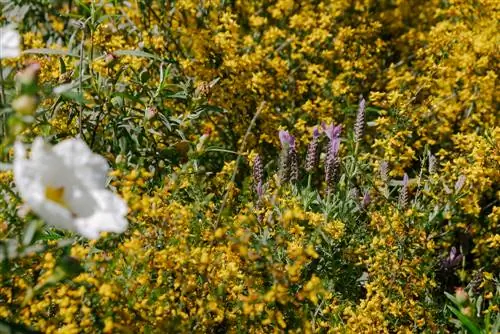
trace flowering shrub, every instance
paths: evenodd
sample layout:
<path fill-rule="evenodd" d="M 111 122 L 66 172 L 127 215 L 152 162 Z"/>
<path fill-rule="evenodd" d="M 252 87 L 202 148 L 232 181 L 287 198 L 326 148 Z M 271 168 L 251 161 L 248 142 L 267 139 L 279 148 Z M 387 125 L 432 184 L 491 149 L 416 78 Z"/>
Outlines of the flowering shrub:
<path fill-rule="evenodd" d="M 0 108 L 2 112 L 0 195 L 0 326 L 1 330 L 75 333 L 196 332 L 496 332 L 500 324 L 499 228 L 500 162 L 496 92 L 498 57 L 495 49 L 497 2 L 429 1 L 191 1 L 103 1 L 13 1 L 0 3 Z M 32 144 L 29 156 L 21 142 Z"/>

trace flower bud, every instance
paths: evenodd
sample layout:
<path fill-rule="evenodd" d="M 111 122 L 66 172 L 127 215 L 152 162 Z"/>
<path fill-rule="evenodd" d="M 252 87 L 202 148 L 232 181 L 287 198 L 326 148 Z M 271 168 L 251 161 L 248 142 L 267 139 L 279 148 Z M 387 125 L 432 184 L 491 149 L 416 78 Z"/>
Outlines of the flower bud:
<path fill-rule="evenodd" d="M 104 60 L 106 65 L 111 65 L 117 58 L 117 56 L 112 53 L 107 53 L 105 56 Z"/>
<path fill-rule="evenodd" d="M 146 108 L 145 112 L 145 116 L 146 120 L 150 120 L 155 117 L 158 112 L 156 108 L 152 106 L 150 106 Z"/>
<path fill-rule="evenodd" d="M 17 73 L 15 77 L 16 81 L 21 85 L 27 86 L 35 84 L 37 80 L 41 67 L 39 63 L 32 63 L 23 70 Z"/>
<path fill-rule="evenodd" d="M 464 304 L 468 299 L 468 295 L 466 291 L 461 287 L 460 287 L 455 290 L 455 297 L 457 301 L 460 305 Z"/>
<path fill-rule="evenodd" d="M 209 82 L 202 81 L 197 87 L 196 86 L 195 95 L 196 97 L 209 99 L 211 95 L 211 86 Z"/>
<path fill-rule="evenodd" d="M 206 140 L 209 138 L 209 134 L 205 133 L 200 137 L 198 142 L 196 146 L 196 152 L 201 153 L 204 151 L 205 147 Z"/>
<path fill-rule="evenodd" d="M 462 308 L 461 309 L 462 314 L 463 314 L 469 317 L 472 317 L 473 313 L 472 312 L 472 308 L 470 306 L 466 306 L 468 307 Z"/>
<path fill-rule="evenodd" d="M 117 156 L 115 160 L 115 163 L 119 165 L 125 162 L 126 160 L 126 159 L 125 155 L 121 154 L 117 155 Z"/>
<path fill-rule="evenodd" d="M 22 95 L 18 97 L 12 102 L 12 107 L 15 112 L 21 115 L 33 115 L 36 110 L 38 104 L 38 100 L 35 96 L 27 95 Z"/>

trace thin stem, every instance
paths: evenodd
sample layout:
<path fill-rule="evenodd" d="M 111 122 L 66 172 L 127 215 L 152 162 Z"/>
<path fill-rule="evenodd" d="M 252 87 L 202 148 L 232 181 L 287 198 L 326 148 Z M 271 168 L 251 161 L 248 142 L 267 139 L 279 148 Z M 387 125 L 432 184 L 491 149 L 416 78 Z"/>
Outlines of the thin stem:
<path fill-rule="evenodd" d="M 5 102 L 5 92 L 4 87 L 3 70 L 3 65 L 1 59 L 0 62 L 0 103 L 2 106 Z"/>
<path fill-rule="evenodd" d="M 238 170 L 238 166 L 246 146 L 247 139 L 250 134 L 253 127 L 255 123 L 265 104 L 265 102 L 262 102 L 256 112 L 249 125 L 245 134 L 239 150 L 238 152 L 238 156 L 236 160 L 235 167 L 231 179 L 230 183 L 228 185 L 225 193 L 223 199 L 218 215 L 216 223 L 214 228 L 216 229 L 218 227 L 224 209 L 226 205 L 231 188 L 235 181 Z"/>
<path fill-rule="evenodd" d="M 83 26 L 82 29 L 82 39 L 80 47 L 80 60 L 79 64 L 80 68 L 79 81 L 79 92 L 82 96 L 83 98 L 83 76 L 84 72 L 83 65 L 84 50 L 85 34 L 85 26 Z M 83 137 L 83 103 L 81 99 L 80 98 L 79 105 L 79 135 L 82 139 Z"/>
<path fill-rule="evenodd" d="M 0 62 L 0 105 L 2 106 L 6 103 L 5 92 L 4 84 L 3 71 L 3 65 L 1 59 Z M 5 134 L 6 132 L 6 116 L 5 112 L 2 116 L 1 134 L 2 138 Z"/>

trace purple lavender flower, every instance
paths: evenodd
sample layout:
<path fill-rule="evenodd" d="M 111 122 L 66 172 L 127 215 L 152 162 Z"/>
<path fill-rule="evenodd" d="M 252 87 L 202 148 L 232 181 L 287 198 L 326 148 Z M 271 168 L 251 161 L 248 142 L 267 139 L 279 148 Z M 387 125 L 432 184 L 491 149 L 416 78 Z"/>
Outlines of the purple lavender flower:
<path fill-rule="evenodd" d="M 457 247 L 452 247 L 450 251 L 449 256 L 442 260 L 442 267 L 447 270 L 451 269 L 456 266 L 461 262 L 463 257 L 462 254 L 459 254 L 456 248 Z"/>
<path fill-rule="evenodd" d="M 293 183 L 297 182 L 299 177 L 299 176 L 298 156 L 295 147 L 290 147 L 289 150 L 290 171 L 290 181 Z"/>
<path fill-rule="evenodd" d="M 319 140 L 318 142 L 319 135 L 319 131 L 317 127 L 314 127 L 313 132 L 313 139 L 311 143 L 309 144 L 308 149 L 306 161 L 306 166 L 305 168 L 308 173 L 312 173 L 317 167 L 319 162 Z"/>
<path fill-rule="evenodd" d="M 253 165 L 253 178 L 255 190 L 257 192 L 259 199 L 262 197 L 262 187 L 264 174 L 263 169 L 263 164 L 261 159 L 259 155 L 257 155 L 254 160 Z"/>
<path fill-rule="evenodd" d="M 280 130 L 279 132 L 279 136 L 281 144 L 283 149 L 287 149 L 291 147 L 295 148 L 295 137 L 291 135 L 288 131 Z"/>
<path fill-rule="evenodd" d="M 334 136 L 334 139 L 330 141 L 328 148 L 327 155 L 325 162 L 325 179 L 327 187 L 327 193 L 330 194 L 333 190 L 335 185 L 335 181 L 340 163 L 340 160 L 338 155 L 340 143 L 340 138 Z"/>
<path fill-rule="evenodd" d="M 407 174 L 405 173 L 403 178 L 402 187 L 399 197 L 399 204 L 400 208 L 406 208 L 408 204 L 408 189 L 409 179 Z"/>
<path fill-rule="evenodd" d="M 367 189 L 364 193 L 361 205 L 363 207 L 361 208 L 366 208 L 370 203 L 371 202 L 371 198 L 368 190 Z"/>
<path fill-rule="evenodd" d="M 325 133 L 331 142 L 334 139 L 339 137 L 342 129 L 342 125 L 335 126 L 333 123 L 329 125 L 326 125 L 323 121 L 322 126 L 322 127 Z"/>
<path fill-rule="evenodd" d="M 262 198 L 264 194 L 263 190 L 263 186 L 262 182 L 259 182 L 256 187 L 256 192 L 258 196 L 259 200 L 259 202 Z"/>
<path fill-rule="evenodd" d="M 354 138 L 355 143 L 359 143 L 363 135 L 365 124 L 365 108 L 366 102 L 362 95 L 360 98 L 359 106 L 358 110 L 354 130 L 355 133 Z"/>
<path fill-rule="evenodd" d="M 382 161 L 380 165 L 380 174 L 381 180 L 385 183 L 387 183 L 388 179 L 388 171 L 389 167 L 387 161 Z"/>
<path fill-rule="evenodd" d="M 466 178 L 464 175 L 460 175 L 458 179 L 455 184 L 455 193 L 458 193 L 462 189 L 465 184 Z"/>
<path fill-rule="evenodd" d="M 431 175 L 435 173 L 436 171 L 436 166 L 437 160 L 435 156 L 433 154 L 429 153 L 428 160 L 428 171 Z"/>
<path fill-rule="evenodd" d="M 295 137 L 291 135 L 288 131 L 280 130 L 279 135 L 282 147 L 282 151 L 280 161 L 280 178 L 282 182 L 290 181 L 294 182 L 298 180 L 298 158 L 295 146 Z"/>

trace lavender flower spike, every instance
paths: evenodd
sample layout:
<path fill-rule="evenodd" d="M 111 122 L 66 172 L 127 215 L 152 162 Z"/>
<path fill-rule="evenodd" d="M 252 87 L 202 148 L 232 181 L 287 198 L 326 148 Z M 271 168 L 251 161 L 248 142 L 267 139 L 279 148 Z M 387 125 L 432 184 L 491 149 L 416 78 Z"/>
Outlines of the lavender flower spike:
<path fill-rule="evenodd" d="M 463 255 L 458 252 L 456 248 L 457 247 L 452 247 L 450 251 L 449 256 L 442 260 L 442 261 L 441 265 L 443 269 L 448 270 L 453 269 L 451 268 L 455 267 L 460 264 L 461 260 L 462 262 Z"/>
<path fill-rule="evenodd" d="M 380 177 L 382 181 L 386 184 L 388 181 L 388 175 L 389 165 L 387 161 L 382 161 L 380 164 Z"/>
<path fill-rule="evenodd" d="M 363 209 L 364 208 L 367 208 L 371 201 L 371 197 L 368 190 L 367 189 L 364 193 L 361 205 Z"/>
<path fill-rule="evenodd" d="M 290 181 L 295 182 L 298 178 L 298 160 L 297 153 L 295 147 L 295 138 L 287 131 L 280 130 L 279 135 L 282 147 L 282 151 L 280 161 L 280 178 L 282 182 Z"/>
<path fill-rule="evenodd" d="M 462 189 L 465 184 L 466 178 L 464 175 L 460 175 L 458 179 L 455 184 L 455 193 L 458 193 Z"/>
<path fill-rule="evenodd" d="M 433 155 L 434 154 L 429 153 L 428 158 L 428 170 L 429 174 L 433 174 L 436 173 L 437 158 Z"/>
<path fill-rule="evenodd" d="M 336 175 L 340 164 L 340 160 L 338 154 L 340 143 L 340 138 L 336 137 L 331 141 L 329 146 L 325 163 L 325 180 L 327 187 L 327 192 L 328 194 L 332 192 L 334 188 L 335 184 Z"/>
<path fill-rule="evenodd" d="M 319 162 L 319 144 L 318 140 L 319 136 L 319 132 L 318 127 L 314 127 L 313 132 L 313 139 L 311 143 L 309 144 L 307 154 L 306 162 L 306 166 L 305 168 L 308 173 L 312 173 L 317 167 Z"/>
<path fill-rule="evenodd" d="M 283 149 L 287 149 L 290 147 L 296 148 L 295 147 L 295 137 L 292 136 L 288 131 L 280 130 L 279 132 L 279 136 L 281 144 Z"/>
<path fill-rule="evenodd" d="M 289 149 L 290 172 L 290 181 L 294 183 L 298 181 L 299 175 L 299 169 L 298 156 L 296 151 L 295 146 L 291 146 Z"/>
<path fill-rule="evenodd" d="M 253 165 L 253 180 L 256 193 L 257 192 L 259 199 L 262 197 L 262 187 L 264 175 L 263 168 L 263 164 L 260 156 L 258 155 L 257 155 L 254 160 Z"/>
<path fill-rule="evenodd" d="M 354 138 L 355 143 L 359 143 L 363 135 L 365 124 L 365 114 L 366 102 L 362 95 L 360 100 L 356 120 L 354 131 L 355 133 Z"/>
<path fill-rule="evenodd" d="M 322 127 L 325 133 L 329 139 L 331 141 L 340 136 L 342 125 L 335 126 L 333 123 L 329 125 L 326 125 L 323 121 L 322 126 Z"/>
<path fill-rule="evenodd" d="M 405 173 L 403 178 L 402 187 L 399 198 L 399 204 L 400 208 L 406 208 L 408 204 L 408 187 L 409 179 L 407 174 Z"/>

